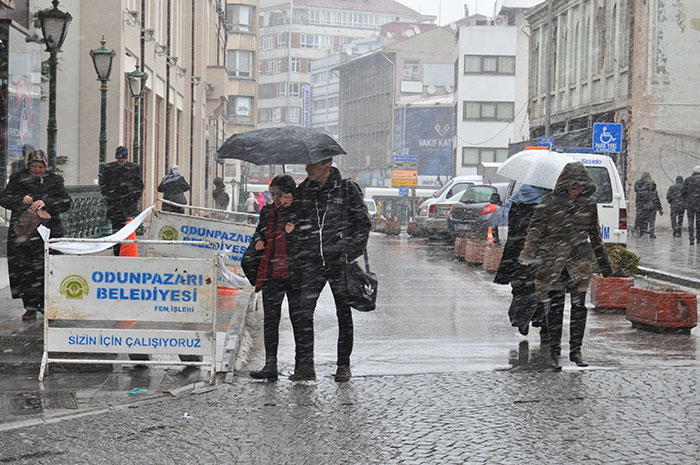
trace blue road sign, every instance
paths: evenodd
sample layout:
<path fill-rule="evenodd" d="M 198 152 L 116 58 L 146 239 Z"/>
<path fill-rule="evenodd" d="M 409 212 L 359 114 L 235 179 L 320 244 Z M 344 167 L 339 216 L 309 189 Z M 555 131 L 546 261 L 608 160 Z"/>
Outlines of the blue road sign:
<path fill-rule="evenodd" d="M 598 153 L 602 152 L 611 153 L 620 153 L 622 148 L 622 135 L 623 127 L 622 123 L 603 123 L 595 122 L 593 128 L 593 134 L 592 147 L 594 152 Z"/>
<path fill-rule="evenodd" d="M 545 147 L 549 147 L 551 151 L 553 147 L 554 142 L 554 138 L 552 137 L 539 137 L 538 140 L 538 146 Z"/>
<path fill-rule="evenodd" d="M 402 150 L 402 155 L 409 155 L 409 148 L 405 147 L 403 147 Z"/>
<path fill-rule="evenodd" d="M 409 187 L 407 186 L 400 186 L 399 189 L 399 195 L 402 196 L 408 196 L 409 194 Z"/>
<path fill-rule="evenodd" d="M 403 162 L 414 163 L 418 163 L 418 157 L 416 156 L 400 155 L 393 155 L 392 157 L 392 161 L 395 162 Z"/>

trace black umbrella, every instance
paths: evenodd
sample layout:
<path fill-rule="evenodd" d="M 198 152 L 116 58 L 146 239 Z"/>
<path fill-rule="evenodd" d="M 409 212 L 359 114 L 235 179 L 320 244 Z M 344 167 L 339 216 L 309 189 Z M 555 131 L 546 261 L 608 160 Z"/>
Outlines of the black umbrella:
<path fill-rule="evenodd" d="M 317 162 L 338 155 L 346 153 L 333 137 L 326 133 L 317 129 L 291 126 L 255 130 L 233 135 L 218 149 L 217 156 L 221 159 L 236 159 L 246 161 L 258 165 L 308 164 Z"/>

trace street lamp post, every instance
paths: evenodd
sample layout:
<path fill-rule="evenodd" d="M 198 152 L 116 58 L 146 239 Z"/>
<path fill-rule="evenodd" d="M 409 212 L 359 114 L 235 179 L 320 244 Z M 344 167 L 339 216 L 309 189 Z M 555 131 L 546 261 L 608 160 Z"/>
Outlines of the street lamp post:
<path fill-rule="evenodd" d="M 56 122 L 56 81 L 57 53 L 60 52 L 67 33 L 68 27 L 72 19 L 71 15 L 58 9 L 59 0 L 53 0 L 52 4 L 52 8 L 39 11 L 37 15 L 39 19 L 46 49 L 50 53 L 49 66 L 49 112 L 47 126 L 47 149 L 50 169 L 55 168 L 57 123 Z"/>
<path fill-rule="evenodd" d="M 101 175 L 106 161 L 106 154 L 107 134 L 106 130 L 107 98 L 107 83 L 111 74 L 113 59 L 116 53 L 114 50 L 105 47 L 106 42 L 103 35 L 100 48 L 89 51 L 94 65 L 97 76 L 97 80 L 101 82 L 100 90 L 101 92 L 101 111 L 100 124 L 99 147 L 99 175 Z"/>
<path fill-rule="evenodd" d="M 140 144 L 139 140 L 140 120 L 140 107 L 145 89 L 148 74 L 139 69 L 138 61 L 137 61 L 135 70 L 127 74 L 130 92 L 134 98 L 134 128 L 133 153 L 133 162 L 138 164 L 140 161 Z"/>

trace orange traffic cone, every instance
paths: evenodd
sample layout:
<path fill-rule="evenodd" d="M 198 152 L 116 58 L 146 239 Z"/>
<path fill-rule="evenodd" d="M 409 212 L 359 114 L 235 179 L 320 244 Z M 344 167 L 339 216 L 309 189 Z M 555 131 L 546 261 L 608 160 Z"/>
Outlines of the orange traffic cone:
<path fill-rule="evenodd" d="M 138 257 L 138 248 L 136 243 L 121 243 L 120 247 L 119 256 L 122 257 Z M 136 240 L 135 232 L 127 236 L 127 240 Z M 130 223 L 131 219 L 126 223 L 126 224 Z"/>
<path fill-rule="evenodd" d="M 490 226 L 488 227 L 487 238 L 487 242 L 493 244 L 494 242 L 492 227 Z"/>

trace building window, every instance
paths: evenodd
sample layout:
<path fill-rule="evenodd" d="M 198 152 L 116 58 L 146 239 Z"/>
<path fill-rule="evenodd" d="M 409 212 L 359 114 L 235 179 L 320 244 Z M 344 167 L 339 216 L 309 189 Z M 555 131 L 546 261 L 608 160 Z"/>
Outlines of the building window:
<path fill-rule="evenodd" d="M 513 120 L 514 116 L 514 102 L 485 102 L 463 101 L 463 120 Z"/>
<path fill-rule="evenodd" d="M 240 5 L 226 4 L 226 18 L 225 20 L 227 29 L 231 32 L 236 31 L 250 32 L 252 29 L 253 7 L 244 5 Z"/>
<path fill-rule="evenodd" d="M 515 56 L 501 56 L 491 55 L 487 56 L 475 55 L 464 55 L 464 74 L 498 74 L 511 75 L 515 74 Z"/>
<path fill-rule="evenodd" d="M 300 119 L 300 108 L 298 107 L 289 107 L 289 122 L 294 123 L 299 123 Z"/>
<path fill-rule="evenodd" d="M 320 36 L 316 34 L 306 34 L 302 33 L 300 36 L 300 48 L 316 49 L 320 48 Z"/>
<path fill-rule="evenodd" d="M 477 165 L 483 162 L 501 162 L 506 160 L 508 156 L 508 148 L 493 148 L 471 147 L 463 147 L 462 152 L 462 166 L 464 167 Z"/>
<path fill-rule="evenodd" d="M 270 50 L 273 48 L 274 42 L 274 38 L 276 38 L 272 35 L 265 35 L 261 37 L 260 45 L 260 49 L 263 50 Z"/>
<path fill-rule="evenodd" d="M 227 50 L 227 61 L 226 66 L 229 76 L 236 77 L 244 77 L 248 78 L 252 77 L 253 52 L 244 50 Z"/>
<path fill-rule="evenodd" d="M 403 63 L 403 79 L 407 80 L 416 81 L 420 81 L 420 60 L 406 59 Z"/>
<path fill-rule="evenodd" d="M 298 83 L 289 83 L 289 96 L 296 97 L 300 96 L 300 84 Z"/>
<path fill-rule="evenodd" d="M 300 72 L 301 70 L 301 59 L 292 57 L 291 60 L 291 71 L 294 72 Z"/>
<path fill-rule="evenodd" d="M 277 36 L 277 48 L 285 48 L 287 45 L 287 33 L 279 33 Z"/>
<path fill-rule="evenodd" d="M 261 122 L 265 123 L 272 122 L 281 122 L 282 108 L 280 107 L 276 107 L 274 108 L 263 108 L 259 109 Z"/>
<path fill-rule="evenodd" d="M 265 84 L 261 84 L 259 87 L 259 94 L 260 98 L 273 98 L 277 96 L 276 92 L 276 88 L 275 84 L 271 83 L 267 83 Z"/>
<path fill-rule="evenodd" d="M 278 83 L 277 84 L 277 96 L 280 97 L 286 96 L 287 83 L 285 82 L 280 82 Z"/>
<path fill-rule="evenodd" d="M 230 117 L 249 119 L 251 115 L 252 101 L 252 97 L 240 96 L 229 96 L 227 102 L 227 115 Z"/>

